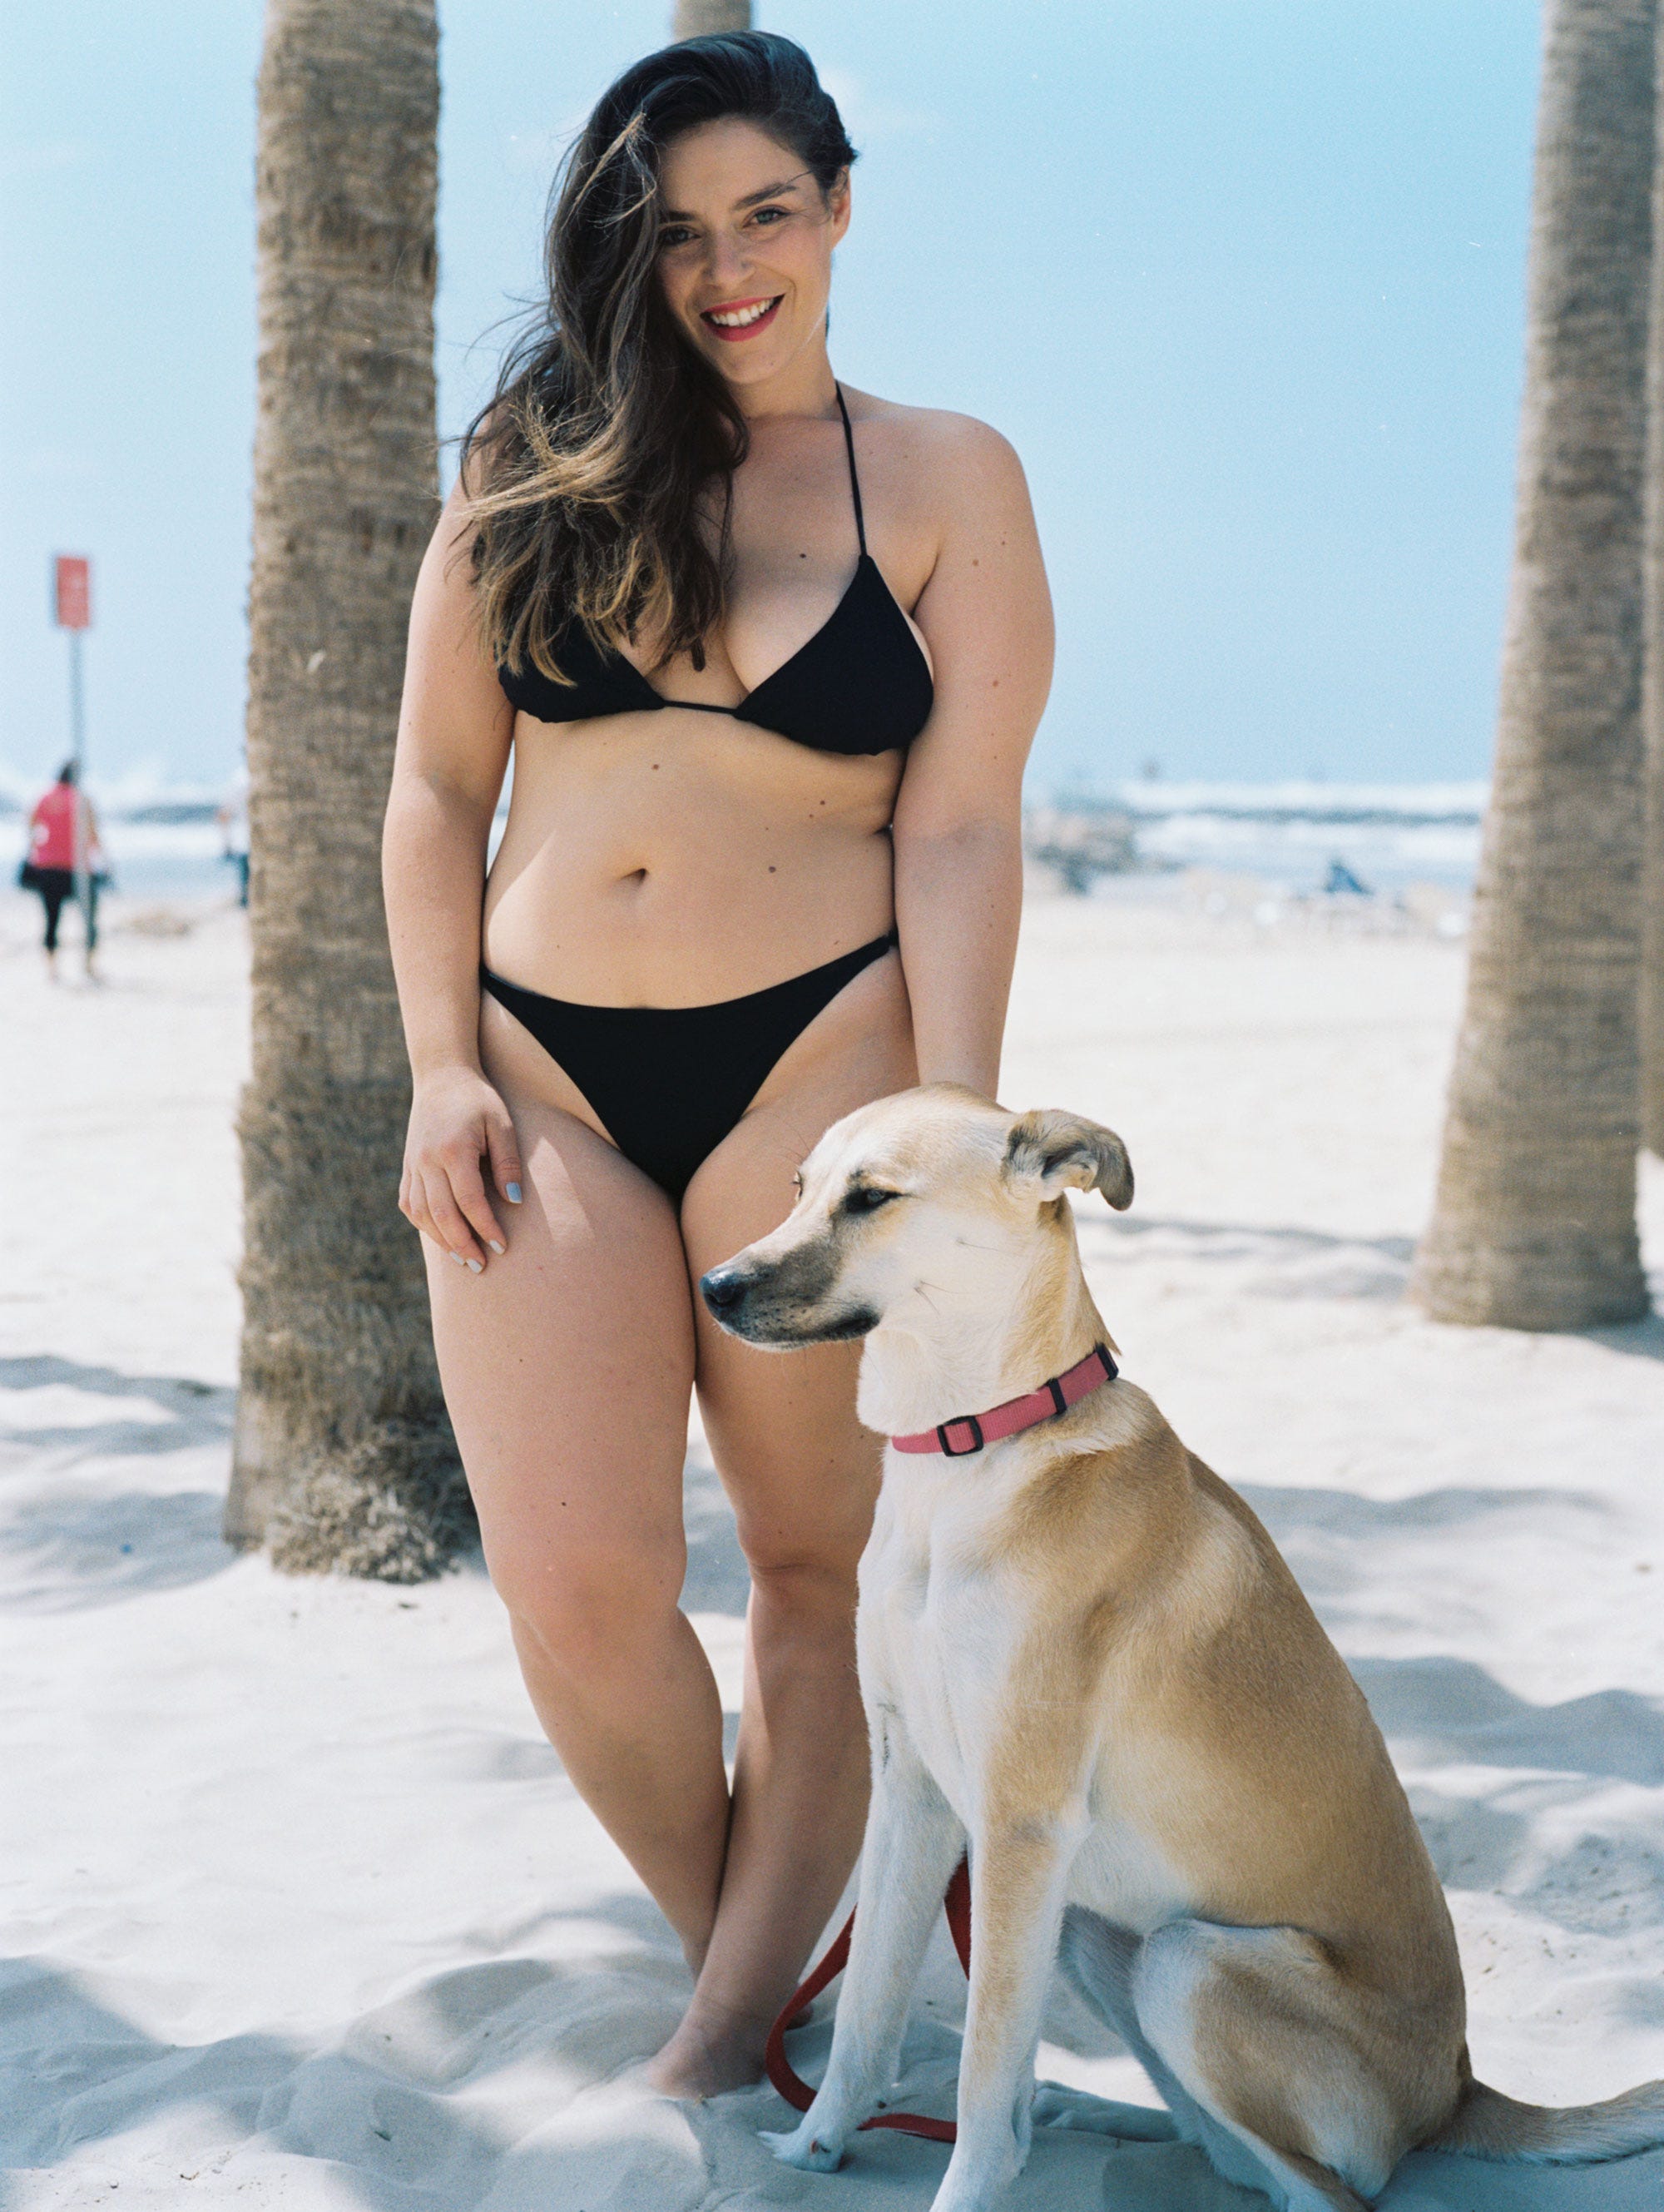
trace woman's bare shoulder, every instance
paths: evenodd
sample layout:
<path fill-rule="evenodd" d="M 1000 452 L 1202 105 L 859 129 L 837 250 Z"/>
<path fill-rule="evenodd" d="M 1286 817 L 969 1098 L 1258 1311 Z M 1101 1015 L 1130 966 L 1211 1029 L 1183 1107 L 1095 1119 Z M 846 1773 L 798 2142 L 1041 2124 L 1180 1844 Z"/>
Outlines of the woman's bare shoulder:
<path fill-rule="evenodd" d="M 971 458 L 996 454 L 1016 455 L 1004 434 L 980 418 L 953 410 L 912 405 L 844 386 L 853 421 L 881 439 L 886 446 L 913 450 L 935 459 L 957 455 Z"/>
<path fill-rule="evenodd" d="M 865 434 L 864 442 L 898 490 L 937 509 L 958 506 L 965 497 L 1026 495 L 1025 481 L 1017 452 L 1002 433 L 979 418 L 951 410 L 905 404 L 845 387 L 853 420 Z"/>

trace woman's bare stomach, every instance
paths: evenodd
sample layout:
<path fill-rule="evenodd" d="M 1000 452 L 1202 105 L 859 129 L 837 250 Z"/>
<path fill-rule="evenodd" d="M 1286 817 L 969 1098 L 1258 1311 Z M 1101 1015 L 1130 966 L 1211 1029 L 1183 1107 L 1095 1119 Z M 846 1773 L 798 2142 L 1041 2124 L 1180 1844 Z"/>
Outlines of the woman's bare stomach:
<path fill-rule="evenodd" d="M 888 932 L 893 919 L 892 852 L 887 829 L 901 771 L 898 757 L 825 755 L 726 718 L 668 712 L 551 727 L 522 717 L 516 729 L 514 785 L 507 829 L 485 890 L 483 956 L 492 971 L 548 996 L 601 1006 L 686 1006 L 738 997 L 805 972 Z"/>

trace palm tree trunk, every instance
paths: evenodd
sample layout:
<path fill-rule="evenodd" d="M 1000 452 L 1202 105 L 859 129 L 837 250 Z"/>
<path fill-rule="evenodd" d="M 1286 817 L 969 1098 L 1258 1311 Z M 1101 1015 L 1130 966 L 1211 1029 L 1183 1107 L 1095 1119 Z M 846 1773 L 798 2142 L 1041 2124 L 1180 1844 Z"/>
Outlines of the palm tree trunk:
<path fill-rule="evenodd" d="M 397 723 L 410 596 L 437 506 L 433 315 L 438 79 L 434 0 L 269 0 L 260 76 L 257 187 L 259 339 L 248 708 L 254 1060 L 241 1113 L 246 1243 L 240 1393 L 226 1534 L 240 1545 L 266 1540 L 281 1565 L 412 1578 L 439 1565 L 469 1524 L 433 1356 L 417 1242 L 395 1208 L 409 1083 L 380 902 L 378 848 Z"/>
<path fill-rule="evenodd" d="M 1643 945 L 1640 1023 L 1642 1141 L 1654 1152 L 1664 1156 L 1664 97 L 1658 101 L 1653 204 L 1655 250 L 1652 261 L 1647 403 L 1645 513 L 1643 727 L 1644 851 L 1643 878 Z M 1661 11 L 1655 83 L 1664 88 L 1664 16 Z"/>
<path fill-rule="evenodd" d="M 710 33 L 749 29 L 751 26 L 750 0 L 676 0 L 671 35 L 673 42 Z"/>
<path fill-rule="evenodd" d="M 1537 1329 L 1576 1328 L 1637 1317 L 1648 1306 L 1635 1219 L 1639 1094 L 1637 1034 L 1641 857 L 1642 495 L 1654 132 L 1654 0 L 1550 0 L 1534 179 L 1526 373 L 1513 578 L 1503 651 L 1497 758 L 1477 890 L 1467 1005 L 1451 1084 L 1436 1212 L 1413 1272 L 1412 1294 L 1436 1319 Z"/>
<path fill-rule="evenodd" d="M 1642 1136 L 1647 1150 L 1664 1158 L 1664 702 L 1649 714 L 1646 811 L 1646 854 L 1643 886 L 1643 951 L 1640 1029 L 1642 1079 Z M 1650 652 L 1656 654 L 1664 645 L 1664 602 L 1655 597 L 1648 628 Z M 1663 456 L 1654 470 L 1654 481 L 1664 464 Z M 1664 672 L 1655 681 L 1664 690 Z"/>

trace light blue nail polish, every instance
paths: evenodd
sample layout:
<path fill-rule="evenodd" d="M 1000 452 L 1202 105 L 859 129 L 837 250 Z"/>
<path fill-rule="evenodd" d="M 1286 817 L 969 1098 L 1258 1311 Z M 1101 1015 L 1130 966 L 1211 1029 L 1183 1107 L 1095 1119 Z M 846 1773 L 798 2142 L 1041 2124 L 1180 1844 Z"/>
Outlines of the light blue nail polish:
<path fill-rule="evenodd" d="M 488 1240 L 489 1249 L 495 1254 L 501 1255 L 504 1255 L 507 1248 L 501 1243 L 495 1240 Z"/>
<path fill-rule="evenodd" d="M 519 1206 L 522 1201 L 522 1193 L 520 1185 L 517 1182 L 512 1182 L 506 1185 L 506 1195 L 509 1203 Z"/>
<path fill-rule="evenodd" d="M 452 1251 L 449 1255 L 456 1264 L 465 1265 L 464 1256 L 459 1253 Z"/>
<path fill-rule="evenodd" d="M 470 1272 L 477 1274 L 482 1272 L 483 1263 L 474 1258 L 469 1258 L 465 1263 Z"/>

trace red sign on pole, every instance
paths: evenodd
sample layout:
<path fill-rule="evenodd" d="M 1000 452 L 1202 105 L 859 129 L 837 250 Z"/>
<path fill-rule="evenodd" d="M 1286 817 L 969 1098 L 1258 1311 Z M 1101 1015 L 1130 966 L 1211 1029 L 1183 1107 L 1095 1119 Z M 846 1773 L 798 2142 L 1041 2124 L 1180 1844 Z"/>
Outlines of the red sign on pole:
<path fill-rule="evenodd" d="M 91 627 L 90 595 L 90 561 L 85 556 L 58 556 L 54 564 L 55 620 L 58 626 L 73 630 L 84 630 Z"/>

